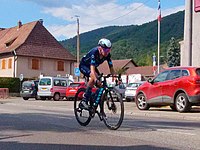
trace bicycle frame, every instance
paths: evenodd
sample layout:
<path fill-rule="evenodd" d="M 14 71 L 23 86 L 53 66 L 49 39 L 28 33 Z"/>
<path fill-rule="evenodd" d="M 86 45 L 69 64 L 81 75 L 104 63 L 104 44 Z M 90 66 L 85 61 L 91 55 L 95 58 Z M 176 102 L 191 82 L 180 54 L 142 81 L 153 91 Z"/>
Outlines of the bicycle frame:
<path fill-rule="evenodd" d="M 104 123 L 109 129 L 114 130 L 118 129 L 122 123 L 124 115 L 124 106 L 123 101 L 120 95 L 115 89 L 108 87 L 106 79 L 112 76 L 112 77 L 117 77 L 120 82 L 121 76 L 113 76 L 111 74 L 104 76 L 101 74 L 98 79 L 102 82 L 102 86 L 97 88 L 99 89 L 94 93 L 99 95 L 95 96 L 94 94 L 90 99 L 89 102 L 90 104 L 89 109 L 81 108 L 80 105 L 82 97 L 85 91 L 85 88 L 79 89 L 75 97 L 74 106 L 75 117 L 80 125 L 84 126 L 88 125 L 91 120 L 95 115 L 97 112 L 98 118 L 99 116 L 100 121 L 104 121 Z M 100 109 L 96 109 L 98 108 L 98 105 Z M 97 93 L 98 90 L 99 93 Z"/>

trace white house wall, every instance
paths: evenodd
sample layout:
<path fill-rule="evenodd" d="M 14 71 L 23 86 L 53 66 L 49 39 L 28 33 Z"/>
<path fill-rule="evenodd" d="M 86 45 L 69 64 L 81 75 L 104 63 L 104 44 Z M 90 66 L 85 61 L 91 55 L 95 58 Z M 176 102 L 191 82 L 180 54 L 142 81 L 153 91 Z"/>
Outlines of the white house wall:
<path fill-rule="evenodd" d="M 200 12 L 195 12 L 194 9 L 194 0 L 192 0 L 193 4 L 192 9 L 192 49 L 189 48 L 189 44 L 190 36 L 189 37 L 190 32 L 189 28 L 190 22 L 189 13 L 190 9 L 189 5 L 190 1 L 189 0 L 185 0 L 185 16 L 184 33 L 184 41 L 180 43 L 181 45 L 181 66 L 188 66 L 188 64 L 190 64 L 193 66 L 200 66 L 200 30 Z M 191 53 L 191 63 L 189 61 L 189 56 Z M 191 52 L 187 51 L 190 50 L 191 50 Z"/>
<path fill-rule="evenodd" d="M 13 60 L 14 62 L 14 57 L 4 57 L 6 58 L 0 58 L 0 77 L 13 77 L 13 76 L 14 70 L 13 72 L 14 65 Z M 8 62 L 10 58 L 12 59 L 12 68 L 8 69 Z M 6 68 L 4 69 L 3 70 L 1 64 L 2 66 L 2 60 L 5 59 L 6 61 L 6 65 L 5 63 Z"/>
<path fill-rule="evenodd" d="M 50 59 L 36 58 L 40 60 L 40 68 L 39 70 L 35 70 L 31 68 L 32 66 L 31 61 L 32 63 L 32 58 L 30 57 L 24 57 L 18 56 L 17 63 L 17 70 L 16 74 L 18 78 L 21 75 L 19 74 L 23 74 L 25 78 L 36 78 L 40 76 L 42 74 L 46 76 L 58 76 L 56 75 L 66 76 L 66 74 L 70 74 L 72 74 L 73 72 L 73 68 L 70 67 L 72 67 L 73 67 L 72 62 L 68 61 L 64 61 L 64 71 L 57 71 L 57 60 L 55 59 Z M 70 72 L 70 68 L 71 68 L 71 73 Z"/>
<path fill-rule="evenodd" d="M 193 32 L 192 36 L 193 34 L 192 38 L 193 42 L 192 43 L 192 65 L 195 66 L 200 66 L 200 12 L 197 12 L 197 13 L 193 11 Z"/>

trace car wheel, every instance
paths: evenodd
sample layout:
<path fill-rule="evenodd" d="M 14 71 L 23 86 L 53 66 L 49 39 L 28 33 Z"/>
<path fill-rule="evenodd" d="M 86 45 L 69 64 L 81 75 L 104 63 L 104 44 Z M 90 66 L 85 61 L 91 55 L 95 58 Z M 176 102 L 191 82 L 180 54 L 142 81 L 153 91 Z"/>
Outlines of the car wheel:
<path fill-rule="evenodd" d="M 141 110 L 148 110 L 150 108 L 149 104 L 147 104 L 145 95 L 141 93 L 142 94 L 140 94 L 137 96 L 135 101 L 136 103 L 137 108 Z"/>
<path fill-rule="evenodd" d="M 187 112 L 191 110 L 191 105 L 186 94 L 184 93 L 180 93 L 176 98 L 175 102 L 176 110 L 179 112 Z"/>
<path fill-rule="evenodd" d="M 55 100 L 53 101 L 58 101 L 60 98 L 60 94 L 59 93 L 55 93 L 53 99 Z"/>
<path fill-rule="evenodd" d="M 26 97 L 23 97 L 24 100 L 28 100 L 30 98 Z"/>

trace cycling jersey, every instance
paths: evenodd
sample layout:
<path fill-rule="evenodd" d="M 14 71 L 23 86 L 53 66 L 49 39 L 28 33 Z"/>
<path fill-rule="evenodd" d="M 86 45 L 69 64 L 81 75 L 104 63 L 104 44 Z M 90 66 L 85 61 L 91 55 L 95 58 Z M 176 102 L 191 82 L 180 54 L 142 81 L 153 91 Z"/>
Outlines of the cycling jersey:
<path fill-rule="evenodd" d="M 100 59 L 100 54 L 98 48 L 99 47 L 94 47 L 96 48 L 91 49 L 87 54 L 82 57 L 84 58 L 82 58 L 79 66 L 81 73 L 85 74 L 84 75 L 89 77 L 90 73 L 90 65 L 92 65 L 96 67 L 96 68 L 106 60 L 107 60 L 109 67 L 112 67 L 113 65 L 111 58 L 110 52 L 107 56 Z"/>

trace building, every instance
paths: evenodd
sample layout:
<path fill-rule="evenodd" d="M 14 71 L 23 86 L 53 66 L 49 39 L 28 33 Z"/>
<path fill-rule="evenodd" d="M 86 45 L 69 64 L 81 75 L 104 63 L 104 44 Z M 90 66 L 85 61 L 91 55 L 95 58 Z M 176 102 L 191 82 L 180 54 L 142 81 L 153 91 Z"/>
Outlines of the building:
<path fill-rule="evenodd" d="M 154 75 L 153 66 L 139 66 L 141 67 L 137 66 L 137 64 L 131 59 L 125 59 L 123 60 L 111 60 L 113 61 L 113 65 L 115 70 L 118 71 L 121 69 L 122 69 L 126 72 L 122 73 L 122 75 L 126 76 L 126 82 L 128 82 L 129 78 L 133 76 L 137 76 L 140 75 L 140 79 L 138 80 L 145 80 L 149 78 L 149 77 L 153 77 Z M 109 74 L 110 72 L 107 62 L 105 61 L 103 64 L 98 67 L 98 68 L 100 72 L 100 73 Z"/>
<path fill-rule="evenodd" d="M 199 25 L 200 21 L 200 0 L 185 0 L 185 14 L 184 33 L 184 41 L 182 41 L 180 42 L 181 48 L 181 66 L 200 66 L 200 58 L 199 60 L 200 54 L 200 35 L 199 37 L 200 29 Z"/>
<path fill-rule="evenodd" d="M 123 74 L 126 74 L 126 71 L 130 68 L 132 68 L 137 67 L 136 63 L 131 59 L 125 59 L 123 60 L 112 60 L 114 69 L 117 71 L 121 69 L 125 70 L 125 73 Z M 109 67 L 107 61 L 105 61 L 105 62 L 98 67 L 98 68 L 100 72 L 101 73 L 105 74 L 109 74 L 110 72 Z"/>
<path fill-rule="evenodd" d="M 74 70 L 74 63 L 77 59 L 57 41 L 48 31 L 43 25 L 43 20 L 31 22 L 23 25 L 21 21 L 18 22 L 17 26 L 10 28 L 0 28 L 0 77 L 19 77 L 22 73 L 24 77 L 29 78 L 38 77 L 40 74 L 54 76 L 59 75 L 64 76 L 67 74 L 73 74 Z"/>

